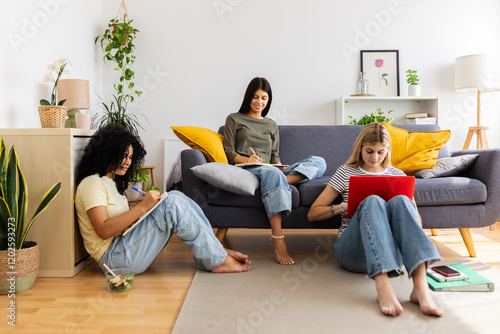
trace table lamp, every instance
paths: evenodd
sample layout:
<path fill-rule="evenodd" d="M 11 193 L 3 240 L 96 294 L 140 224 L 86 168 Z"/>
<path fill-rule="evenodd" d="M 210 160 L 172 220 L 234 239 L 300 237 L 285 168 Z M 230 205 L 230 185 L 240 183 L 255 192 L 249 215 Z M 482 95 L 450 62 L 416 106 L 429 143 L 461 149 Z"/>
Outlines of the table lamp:
<path fill-rule="evenodd" d="M 466 150 L 468 149 L 474 133 L 477 134 L 477 149 L 488 148 L 488 144 L 486 134 L 487 126 L 481 126 L 481 113 L 480 102 L 481 92 L 487 92 L 500 91 L 500 56 L 484 54 L 476 54 L 474 55 L 469 55 L 456 58 L 455 63 L 455 90 L 458 92 L 477 92 L 477 126 L 473 127 L 469 127 L 469 129 L 463 149 Z"/>
<path fill-rule="evenodd" d="M 67 99 L 64 104 L 68 109 L 67 113 L 68 117 L 66 120 L 65 127 L 68 128 L 76 128 L 76 124 L 75 115 L 80 112 L 81 109 L 90 109 L 89 92 L 89 81 L 82 79 L 60 79 L 58 85 L 58 99 L 61 100 Z"/>

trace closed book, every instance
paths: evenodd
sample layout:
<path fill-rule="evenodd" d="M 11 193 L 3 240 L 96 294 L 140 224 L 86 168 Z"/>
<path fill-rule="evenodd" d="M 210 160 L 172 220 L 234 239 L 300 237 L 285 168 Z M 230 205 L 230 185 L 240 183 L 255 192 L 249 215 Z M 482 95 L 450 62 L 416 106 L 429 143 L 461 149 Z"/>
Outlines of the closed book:
<path fill-rule="evenodd" d="M 488 279 L 484 277 L 472 269 L 463 264 L 459 263 L 460 264 L 450 264 L 449 266 L 454 268 L 470 278 L 467 280 L 450 281 L 440 282 L 428 275 L 427 276 L 427 281 L 431 289 L 435 291 L 474 292 L 486 292 L 493 291 L 495 287 L 494 283 Z"/>
<path fill-rule="evenodd" d="M 428 275 L 433 278 L 439 282 L 459 281 L 464 280 L 468 280 L 470 277 L 462 273 L 459 274 L 461 275 L 453 276 L 445 276 L 439 273 L 432 268 L 428 268 L 427 271 L 427 275 Z"/>
<path fill-rule="evenodd" d="M 406 120 L 406 124 L 437 124 L 437 118 L 435 117 L 422 117 L 420 118 L 407 118 Z"/>
<path fill-rule="evenodd" d="M 428 117 L 428 113 L 424 112 L 420 113 L 406 113 L 406 118 L 417 118 Z"/>

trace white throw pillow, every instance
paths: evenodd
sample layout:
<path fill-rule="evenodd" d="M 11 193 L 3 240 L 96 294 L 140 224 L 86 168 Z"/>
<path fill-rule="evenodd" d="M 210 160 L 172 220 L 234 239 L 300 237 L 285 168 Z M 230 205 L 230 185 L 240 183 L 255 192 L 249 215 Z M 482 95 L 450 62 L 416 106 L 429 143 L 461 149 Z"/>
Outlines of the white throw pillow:
<path fill-rule="evenodd" d="M 438 159 L 435 167 L 431 169 L 427 169 L 421 170 L 413 175 L 420 178 L 431 178 L 449 176 L 458 174 L 466 169 L 473 164 L 479 154 L 469 154 L 465 155 Z"/>
<path fill-rule="evenodd" d="M 242 195 L 254 195 L 256 190 L 259 186 L 260 182 L 257 176 L 242 168 L 223 163 L 215 162 L 211 162 L 196 166 L 195 166 L 190 169 L 197 177 L 214 186 L 230 192 Z"/>

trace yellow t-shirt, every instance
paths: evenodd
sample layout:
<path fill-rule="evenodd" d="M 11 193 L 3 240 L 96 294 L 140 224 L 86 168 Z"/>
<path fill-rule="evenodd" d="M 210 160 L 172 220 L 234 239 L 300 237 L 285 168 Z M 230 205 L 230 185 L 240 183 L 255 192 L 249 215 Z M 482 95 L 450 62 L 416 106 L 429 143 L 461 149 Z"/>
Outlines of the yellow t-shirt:
<path fill-rule="evenodd" d="M 78 186 L 75 199 L 75 205 L 80 229 L 86 250 L 97 262 L 109 247 L 114 238 L 114 236 L 105 240 L 100 238 L 96 232 L 88 216 L 87 211 L 92 208 L 99 206 L 103 206 L 107 207 L 108 214 L 109 218 L 113 218 L 122 214 L 129 210 L 128 202 L 125 196 L 118 193 L 115 182 L 106 176 L 100 177 L 96 174 L 84 178 Z"/>

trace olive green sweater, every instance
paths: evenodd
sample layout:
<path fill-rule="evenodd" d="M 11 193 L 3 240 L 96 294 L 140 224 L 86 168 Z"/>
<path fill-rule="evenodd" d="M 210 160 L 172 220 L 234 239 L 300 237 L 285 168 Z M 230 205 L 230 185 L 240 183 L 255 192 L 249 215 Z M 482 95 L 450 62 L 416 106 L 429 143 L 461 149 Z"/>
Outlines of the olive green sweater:
<path fill-rule="evenodd" d="M 278 126 L 276 122 L 269 118 L 257 119 L 250 117 L 238 112 L 229 115 L 226 119 L 223 144 L 226 155 L 230 164 L 234 164 L 234 158 L 238 155 L 248 157 L 252 155 L 250 147 L 262 158 L 264 163 L 280 163 L 279 150 L 279 135 Z"/>

